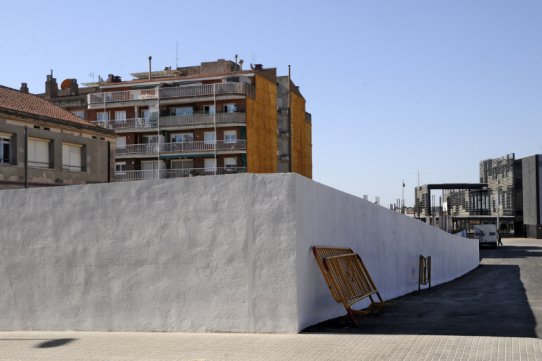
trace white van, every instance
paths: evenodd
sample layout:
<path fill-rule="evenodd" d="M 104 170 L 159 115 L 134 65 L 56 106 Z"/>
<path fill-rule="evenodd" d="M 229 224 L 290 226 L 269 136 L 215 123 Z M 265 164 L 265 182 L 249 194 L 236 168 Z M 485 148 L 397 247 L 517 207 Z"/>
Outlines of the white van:
<path fill-rule="evenodd" d="M 497 247 L 498 241 L 498 235 L 497 230 L 495 224 L 484 224 L 480 225 L 474 225 L 474 236 L 479 239 L 479 246 L 485 245 Z"/>

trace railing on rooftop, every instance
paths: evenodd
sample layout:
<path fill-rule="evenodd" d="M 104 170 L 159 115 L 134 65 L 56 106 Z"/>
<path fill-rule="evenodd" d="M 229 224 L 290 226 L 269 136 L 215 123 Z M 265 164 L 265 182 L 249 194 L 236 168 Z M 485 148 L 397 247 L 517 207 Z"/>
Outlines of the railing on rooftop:
<path fill-rule="evenodd" d="M 246 149 L 246 140 L 217 140 L 216 142 L 202 141 L 190 141 L 167 143 L 157 143 L 133 144 L 117 147 L 115 151 L 115 156 L 151 156 L 161 154 L 174 154 L 197 153 L 219 151 L 237 151 Z"/>
<path fill-rule="evenodd" d="M 194 97 L 233 94 L 245 95 L 250 92 L 251 84 L 241 83 L 218 83 L 216 84 L 189 86 L 155 88 L 132 90 L 104 92 L 89 94 L 87 99 L 89 105 L 98 104 L 104 104 L 120 102 L 127 102 L 154 99 L 167 99 L 187 97 Z"/>
<path fill-rule="evenodd" d="M 195 168 L 173 169 L 147 170 L 137 170 L 120 172 L 115 174 L 115 181 L 119 182 L 128 181 L 158 179 L 176 178 L 209 175 L 220 175 L 227 174 L 246 173 L 246 167 L 218 167 L 216 168 Z"/>

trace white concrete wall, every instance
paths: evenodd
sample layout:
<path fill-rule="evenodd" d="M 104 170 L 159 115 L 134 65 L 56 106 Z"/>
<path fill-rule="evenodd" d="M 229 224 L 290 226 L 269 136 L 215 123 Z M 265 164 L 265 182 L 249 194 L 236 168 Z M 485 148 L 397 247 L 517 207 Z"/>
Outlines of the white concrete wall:
<path fill-rule="evenodd" d="M 7 190 L 0 193 L 0 330 L 222 331 L 245 332 L 296 332 L 313 323 L 344 313 L 341 307 L 332 301 L 310 252 L 311 245 L 338 244 L 352 247 L 361 254 L 384 297 L 391 298 L 416 289 L 417 254 L 421 253 L 433 255 L 435 284 L 452 279 L 474 268 L 478 262 L 477 243 L 451 236 L 420 223 L 296 175 L 236 175 L 22 190 Z"/>
<path fill-rule="evenodd" d="M 432 285 L 440 284 L 454 279 L 477 267 L 479 263 L 479 248 L 477 241 L 451 235 L 417 220 L 415 220 L 359 198 L 301 177 L 296 177 L 296 200 L 297 266 L 298 320 L 300 330 L 310 325 L 345 314 L 344 308 L 333 300 L 318 268 L 311 250 L 311 246 L 330 246 L 349 247 L 361 256 L 382 297 L 387 300 L 406 294 L 418 289 L 418 275 L 419 255 L 432 256 Z"/>

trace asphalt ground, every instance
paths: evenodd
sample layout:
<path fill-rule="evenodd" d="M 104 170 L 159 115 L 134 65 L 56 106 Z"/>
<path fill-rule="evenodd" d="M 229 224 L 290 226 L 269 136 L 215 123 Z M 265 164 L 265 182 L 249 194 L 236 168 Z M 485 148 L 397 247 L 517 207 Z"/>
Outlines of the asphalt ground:
<path fill-rule="evenodd" d="M 480 251 L 481 265 L 470 273 L 451 282 L 427 290 L 423 290 L 421 294 L 413 293 L 394 300 L 381 310 L 366 316 L 357 316 L 358 327 L 354 326 L 348 316 L 336 318 L 307 328 L 304 332 L 309 333 L 404 335 L 453 335 L 476 336 L 527 337 L 542 338 L 542 240 L 515 238 L 505 238 L 501 247 L 495 248 L 482 248 Z"/>

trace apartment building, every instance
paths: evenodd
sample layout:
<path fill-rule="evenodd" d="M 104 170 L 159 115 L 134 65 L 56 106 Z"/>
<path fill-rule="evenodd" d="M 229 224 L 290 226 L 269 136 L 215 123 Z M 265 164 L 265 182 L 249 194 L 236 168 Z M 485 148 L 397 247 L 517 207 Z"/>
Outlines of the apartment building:
<path fill-rule="evenodd" d="M 104 128 L 112 130 L 118 135 L 115 152 L 115 177 L 117 181 L 223 174 L 243 172 L 262 173 L 295 172 L 312 179 L 311 116 L 305 110 L 306 101 L 289 76 L 277 76 L 276 69 L 256 65 L 247 70 L 242 70 L 242 62 L 223 60 L 202 63 L 196 66 L 167 68 L 162 71 L 152 71 L 149 57 L 149 71 L 131 74 L 134 79 L 125 81 L 114 75 L 109 75 L 107 80 L 89 84 L 91 91 L 78 89 L 78 97 L 74 94 L 69 96 L 74 100 L 80 101 L 82 93 L 86 92 L 86 110 L 82 110 L 80 104 L 73 102 L 69 110 Z M 60 93 L 48 98 L 55 103 L 67 108 L 71 105 L 61 99 L 69 97 Z M 76 81 L 72 79 L 64 84 L 66 89 Z"/>
<path fill-rule="evenodd" d="M 537 238 L 542 238 L 542 214 L 540 205 L 542 204 L 542 184 L 539 176 L 542 169 L 542 155 L 534 155 L 516 160 L 514 152 L 501 157 L 483 160 L 479 164 L 480 183 L 440 184 L 429 184 L 416 187 L 415 195 L 417 218 L 450 231 L 457 231 L 465 228 L 471 234 L 474 225 L 488 223 L 498 225 L 500 234 L 508 236 L 525 236 Z M 435 194 L 430 191 L 442 190 L 442 195 L 437 198 Z"/>
<path fill-rule="evenodd" d="M 114 160 L 113 156 L 115 140 L 115 134 L 110 130 L 95 126 L 37 96 L 28 94 L 28 87 L 23 83 L 20 91 L 0 85 L 0 189 L 107 182 L 114 178 Z"/>

